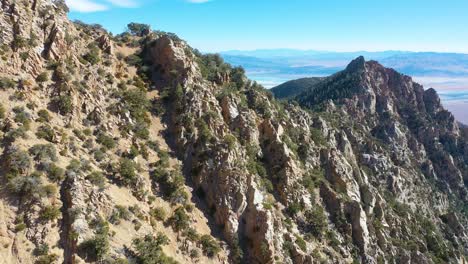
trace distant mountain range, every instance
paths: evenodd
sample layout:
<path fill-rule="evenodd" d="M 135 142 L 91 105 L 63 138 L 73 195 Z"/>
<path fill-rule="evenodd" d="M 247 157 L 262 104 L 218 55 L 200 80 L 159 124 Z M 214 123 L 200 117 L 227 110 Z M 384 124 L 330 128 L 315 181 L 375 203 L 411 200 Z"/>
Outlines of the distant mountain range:
<path fill-rule="evenodd" d="M 247 71 L 250 77 L 258 81 L 268 88 L 272 87 L 289 80 L 305 77 L 318 76 L 326 76 L 342 70 L 348 62 L 359 56 L 363 56 L 368 60 L 376 60 L 387 67 L 393 68 L 405 74 L 418 77 L 431 77 L 431 81 L 434 77 L 458 78 L 458 84 L 453 82 L 447 83 L 443 82 L 442 85 L 463 86 L 468 87 L 468 78 L 464 79 L 468 74 L 468 54 L 450 53 L 420 52 L 398 51 L 368 52 L 364 51 L 352 52 L 341 52 L 285 49 L 276 49 L 272 50 L 234 51 L 220 52 L 227 62 L 236 65 L 242 65 Z"/>
<path fill-rule="evenodd" d="M 329 76 L 344 69 L 349 62 L 359 56 L 363 56 L 368 60 L 376 60 L 386 67 L 392 68 L 404 74 L 412 76 L 415 81 L 427 88 L 432 87 L 438 91 L 445 106 L 454 113 L 458 120 L 468 124 L 468 85 L 468 54 L 450 53 L 395 51 L 369 52 L 365 51 L 349 52 L 342 52 L 288 49 L 267 49 L 263 50 L 241 51 L 237 50 L 221 52 L 225 61 L 231 64 L 243 66 L 246 70 L 248 77 L 258 82 L 268 89 L 281 85 L 279 89 L 284 93 L 290 86 L 299 87 L 315 79 L 309 77 L 322 77 Z M 295 96 L 296 90 L 289 96 Z"/>

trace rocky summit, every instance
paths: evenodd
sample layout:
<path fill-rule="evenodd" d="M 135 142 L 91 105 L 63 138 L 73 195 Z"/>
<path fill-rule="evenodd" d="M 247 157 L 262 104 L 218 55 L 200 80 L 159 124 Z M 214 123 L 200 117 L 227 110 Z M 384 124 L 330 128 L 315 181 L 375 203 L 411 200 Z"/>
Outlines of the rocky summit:
<path fill-rule="evenodd" d="M 202 54 L 172 33 L 151 30 L 148 25 L 130 23 L 127 32 L 113 36 L 101 27 L 67 20 L 68 8 L 62 0 L 13 1 L 0 0 L 0 31 L 0 257 L 2 263 L 269 263 L 467 263 L 468 257 L 468 130 L 458 125 L 451 113 L 444 109 L 436 92 L 413 82 L 411 78 L 359 56 L 345 70 L 329 77 L 315 80 L 299 91 L 273 91 L 288 96 L 286 101 L 246 78 L 244 70 L 224 63 L 220 56 Z"/>

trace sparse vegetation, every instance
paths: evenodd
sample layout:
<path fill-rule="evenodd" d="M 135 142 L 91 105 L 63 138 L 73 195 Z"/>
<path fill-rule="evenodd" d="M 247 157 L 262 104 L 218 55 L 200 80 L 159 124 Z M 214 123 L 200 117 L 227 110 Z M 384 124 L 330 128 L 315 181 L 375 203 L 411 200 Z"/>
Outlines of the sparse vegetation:
<path fill-rule="evenodd" d="M 30 154 L 34 157 L 34 161 L 35 160 L 42 163 L 47 163 L 55 161 L 57 161 L 57 155 L 56 150 L 54 145 L 50 144 L 37 144 L 35 145 L 29 149 Z"/>
<path fill-rule="evenodd" d="M 167 221 L 177 233 L 188 228 L 190 223 L 190 219 L 187 213 L 186 212 L 184 207 L 178 207 L 174 212 L 173 214 Z"/>
<path fill-rule="evenodd" d="M 0 120 L 5 118 L 5 112 L 6 112 L 5 108 L 1 103 L 0 106 Z"/>
<path fill-rule="evenodd" d="M 97 220 L 99 221 L 95 223 L 96 227 L 96 235 L 92 238 L 81 243 L 78 248 L 79 254 L 81 256 L 88 261 L 98 261 L 98 262 L 102 261 L 108 252 L 110 247 L 109 238 L 109 228 L 108 223 L 102 220 Z"/>
<path fill-rule="evenodd" d="M 93 171 L 93 172 L 87 175 L 86 179 L 90 181 L 92 184 L 97 186 L 102 189 L 103 187 L 104 189 L 105 183 L 106 181 L 104 176 L 102 172 L 98 171 Z"/>
<path fill-rule="evenodd" d="M 151 32 L 151 28 L 150 25 L 138 23 L 130 23 L 127 25 L 128 33 L 129 31 L 132 35 L 139 36 L 143 36 Z"/>
<path fill-rule="evenodd" d="M 327 218 L 322 208 L 318 206 L 315 207 L 305 212 L 305 215 L 307 223 L 306 232 L 307 232 L 311 233 L 314 237 L 321 238 L 322 238 L 327 228 Z"/>
<path fill-rule="evenodd" d="M 43 72 L 39 74 L 36 78 L 36 82 L 41 83 L 47 82 L 49 80 L 49 76 L 47 72 Z"/>
<path fill-rule="evenodd" d="M 302 80 L 301 97 L 294 91 L 280 91 L 275 95 L 292 100 L 279 102 L 261 84 L 247 80 L 244 68 L 230 66 L 218 54 L 203 54 L 191 48 L 174 34 L 154 31 L 147 24 L 129 23 L 127 32 L 114 36 L 99 25 L 87 25 L 82 22 L 60 23 L 66 9 L 64 0 L 52 0 L 56 7 L 19 0 L 4 14 L 18 14 L 3 34 L 10 43 L 0 43 L 0 61 L 5 68 L 0 79 L 0 91 L 4 100 L 0 103 L 0 170 L 4 186 L 3 203 L 9 232 L 22 232 L 15 243 L 7 239 L 2 244 L 5 252 L 14 251 L 11 257 L 26 256 L 18 261 L 48 264 L 67 258 L 68 250 L 80 261 L 110 264 L 164 264 L 177 262 L 163 252 L 166 247 L 179 259 L 190 262 L 209 262 L 205 256 L 223 261 L 226 253 L 232 263 L 256 262 L 293 263 L 303 252 L 315 262 L 359 262 L 364 258 L 360 239 L 368 240 L 377 263 L 397 263 L 408 256 L 436 263 L 450 263 L 463 256 L 467 207 L 462 199 L 465 194 L 468 128 L 461 137 L 453 116 L 441 109 L 437 98 L 429 98 L 424 90 L 393 71 L 380 69 L 374 76 L 374 61 L 358 74 L 349 71 L 328 77 Z M 237 232 L 227 239 L 229 250 L 220 254 L 225 245 L 209 234 L 217 234 L 219 230 L 210 226 L 213 217 L 216 221 L 228 220 L 218 229 Z M 360 217 L 366 217 L 368 232 L 359 231 Z M 65 43 L 53 43 L 56 28 Z M 266 224 L 273 228 L 278 237 L 265 232 Z M 154 230 L 171 233 L 171 241 L 162 233 L 155 235 Z M 36 239 L 35 232 L 44 232 L 45 239 Z M 107 50 L 110 38 L 113 52 Z"/>
<path fill-rule="evenodd" d="M 135 186 L 138 179 L 137 170 L 137 166 L 132 160 L 125 158 L 121 158 L 119 164 L 118 175 L 117 179 L 121 181 L 124 185 L 129 186 Z"/>
<path fill-rule="evenodd" d="M 162 233 L 158 233 L 156 237 L 151 235 L 147 235 L 142 238 L 138 238 L 133 240 L 133 246 L 135 250 L 135 254 L 137 263 L 148 264 L 176 264 L 177 262 L 163 253 L 162 246 L 167 245 L 169 242 L 168 238 Z"/>
<path fill-rule="evenodd" d="M 200 244 L 202 245 L 203 253 L 204 254 L 209 257 L 213 257 L 217 255 L 221 250 L 221 248 L 218 243 L 214 238 L 209 235 L 202 235 L 200 239 Z"/>
<path fill-rule="evenodd" d="M 0 89 L 11 89 L 15 87 L 16 86 L 16 82 L 11 79 L 3 77 L 1 77 L 0 80 Z"/>
<path fill-rule="evenodd" d="M 22 107 L 16 107 L 12 109 L 15 114 L 15 116 L 14 121 L 21 124 L 26 130 L 29 130 L 31 122 L 31 115 Z"/>
<path fill-rule="evenodd" d="M 119 224 L 121 219 L 123 219 L 129 221 L 131 218 L 131 212 L 125 207 L 120 205 L 116 205 L 110 217 L 109 218 L 109 222 L 113 224 Z"/>
<path fill-rule="evenodd" d="M 62 168 L 61 168 L 54 164 L 51 164 L 48 169 L 47 171 L 47 175 L 50 180 L 54 182 L 60 182 L 64 179 L 65 175 L 65 170 Z"/>
<path fill-rule="evenodd" d="M 61 95 L 56 97 L 52 99 L 52 101 L 55 106 L 56 104 L 57 109 L 60 114 L 65 115 L 70 114 L 73 110 L 73 106 L 72 97 L 69 95 Z"/>
<path fill-rule="evenodd" d="M 40 214 L 40 218 L 44 221 L 52 221 L 56 219 L 60 216 L 60 208 L 57 207 L 52 205 L 48 205 L 50 206 L 46 206 L 41 210 Z"/>
<path fill-rule="evenodd" d="M 42 109 L 38 111 L 38 115 L 39 117 L 36 121 L 38 122 L 45 123 L 50 121 L 51 119 L 51 117 L 48 111 L 44 109 Z"/>
<path fill-rule="evenodd" d="M 160 207 L 154 207 L 156 208 L 152 208 L 149 214 L 157 220 L 162 222 L 166 220 L 167 214 L 167 213 L 164 208 Z"/>
<path fill-rule="evenodd" d="M 98 46 L 94 43 L 90 43 L 88 46 L 88 51 L 84 56 L 83 54 L 83 59 L 92 64 L 93 66 L 101 61 L 101 52 Z"/>
<path fill-rule="evenodd" d="M 44 139 L 50 142 L 53 142 L 55 138 L 55 134 L 54 130 L 51 126 L 47 125 L 42 125 L 37 129 L 36 136 L 41 139 Z"/>
<path fill-rule="evenodd" d="M 96 140 L 96 142 L 100 144 L 107 149 L 111 149 L 115 148 L 116 144 L 115 140 L 111 137 L 103 132 L 101 132 L 97 135 Z"/>

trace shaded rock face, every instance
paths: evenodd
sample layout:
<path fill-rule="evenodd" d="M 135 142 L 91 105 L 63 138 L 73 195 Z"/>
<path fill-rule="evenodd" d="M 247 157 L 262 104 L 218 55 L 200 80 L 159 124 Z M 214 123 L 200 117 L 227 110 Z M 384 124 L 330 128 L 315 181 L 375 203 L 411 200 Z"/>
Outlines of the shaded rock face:
<path fill-rule="evenodd" d="M 435 190 L 425 179 L 432 170 L 432 177 L 448 183 L 460 194 L 457 199 L 463 200 L 460 177 L 448 179 L 449 175 L 460 175 L 460 164 L 466 163 L 459 154 L 455 159 L 428 136 L 430 130 L 437 135 L 444 134 L 456 140 L 459 136 L 458 128 L 447 118 L 440 118 L 441 113 L 445 113 L 436 94 L 430 90 L 426 91 L 408 77 L 373 62 L 367 62 L 362 58 L 353 61 L 343 73 L 339 73 L 324 81 L 327 85 L 319 86 L 299 97 L 305 107 L 313 106 L 305 99 L 324 100 L 321 88 L 338 87 L 343 90 L 328 101 L 325 112 L 315 117 L 293 106 L 285 106 L 285 113 L 280 114 L 276 102 L 248 84 L 231 93 L 222 93 L 223 87 L 216 83 L 203 81 L 199 63 L 184 43 L 162 37 L 154 40 L 150 53 L 155 63 L 155 79 L 183 87 L 183 95 L 170 104 L 169 123 L 177 151 L 184 164 L 186 175 L 192 179 L 196 188 L 203 190 L 204 199 L 213 212 L 216 223 L 224 227 L 224 236 L 233 248 L 239 240 L 244 253 L 244 260 L 253 263 L 269 263 L 274 260 L 297 263 L 311 263 L 307 255 L 316 251 L 315 258 L 320 258 L 321 254 L 333 256 L 338 262 L 349 260 L 356 251 L 360 262 L 373 263 L 390 258 L 423 263 L 429 263 L 425 238 L 411 238 L 403 226 L 415 221 L 421 229 L 426 218 L 437 223 L 439 230 L 446 230 L 438 215 L 449 209 L 443 190 Z M 297 248 L 297 238 L 305 235 L 301 230 L 310 221 L 303 212 L 324 208 L 327 221 L 325 226 L 341 244 L 336 247 L 324 242 L 329 246 L 319 247 L 312 239 L 305 242 L 306 248 Z M 401 218 L 399 206 L 408 206 L 410 215 L 415 204 L 426 214 L 417 220 Z M 414 240 L 422 246 L 412 255 L 409 249 L 403 249 L 390 237 L 396 237 L 402 241 Z M 446 161 L 431 158 L 431 149 L 429 145 L 448 155 Z M 322 183 L 319 189 L 305 188 L 304 181 L 309 177 Z M 411 113 L 423 116 L 421 123 L 411 124 L 414 119 Z M 428 194 L 433 191 L 438 192 L 443 198 L 437 201 Z M 175 69 L 173 76 L 160 68 Z M 264 182 L 270 182 L 272 188 L 265 191 Z M 420 170 L 429 163 L 433 165 L 431 170 Z M 437 167 L 442 163 L 447 164 L 445 171 Z M 247 105 L 240 104 L 246 95 Z M 265 116 L 263 107 L 267 107 L 269 114 Z M 205 127 L 211 132 L 206 136 Z M 226 138 L 233 142 L 226 144 Z"/>
<path fill-rule="evenodd" d="M 98 44 L 102 51 L 110 55 L 114 54 L 113 53 L 113 44 L 110 38 L 106 35 L 103 35 L 97 39 Z"/>

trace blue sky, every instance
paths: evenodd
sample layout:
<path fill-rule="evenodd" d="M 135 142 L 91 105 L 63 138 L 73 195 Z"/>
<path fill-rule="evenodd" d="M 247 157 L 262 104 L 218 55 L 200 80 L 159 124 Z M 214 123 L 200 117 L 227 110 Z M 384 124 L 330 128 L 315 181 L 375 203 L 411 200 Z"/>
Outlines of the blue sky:
<path fill-rule="evenodd" d="M 455 52 L 468 53 L 468 0 L 462 0 L 343 0 L 160 0 L 66 0 L 72 11 L 68 16 L 72 19 L 78 19 L 88 23 L 99 23 L 115 34 L 125 30 L 125 25 L 132 21 L 150 24 L 155 29 L 173 32 L 188 41 L 190 45 L 203 51 L 214 52 L 236 49 L 245 50 L 283 48 L 308 49 L 339 51 L 355 51 L 364 50 L 371 51 L 394 50 Z"/>

